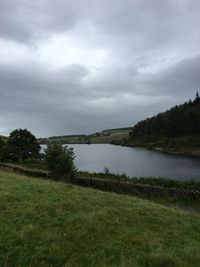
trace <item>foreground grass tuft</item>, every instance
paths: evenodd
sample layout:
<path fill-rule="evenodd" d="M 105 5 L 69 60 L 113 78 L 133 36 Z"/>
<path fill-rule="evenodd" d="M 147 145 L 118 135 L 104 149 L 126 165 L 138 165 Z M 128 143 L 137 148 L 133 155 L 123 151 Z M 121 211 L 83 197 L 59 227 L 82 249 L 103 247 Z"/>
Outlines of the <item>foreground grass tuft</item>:
<path fill-rule="evenodd" d="M 199 266 L 200 258 L 200 216 L 173 209 L 165 208 L 147 201 L 132 197 L 102 192 L 96 190 L 83 188 L 62 183 L 30 178 L 23 176 L 1 172 L 0 177 L 0 266 L 19 266 L 23 267 L 30 266 L 66 266 L 70 267 L 95 266 L 122 266 L 126 267 L 151 266 L 155 267 L 162 266 Z"/>

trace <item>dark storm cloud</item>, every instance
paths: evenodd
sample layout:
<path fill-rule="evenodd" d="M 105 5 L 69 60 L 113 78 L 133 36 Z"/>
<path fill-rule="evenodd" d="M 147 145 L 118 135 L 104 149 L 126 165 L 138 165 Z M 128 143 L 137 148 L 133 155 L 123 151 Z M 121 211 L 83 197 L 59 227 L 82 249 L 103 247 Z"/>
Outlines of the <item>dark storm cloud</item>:
<path fill-rule="evenodd" d="M 120 0 L 106 1 L 82 0 L 72 1 L 60 0 L 54 1 L 0 0 L 0 133 L 6 133 L 17 127 L 27 127 L 39 136 L 60 134 L 92 132 L 106 128 L 127 126 L 132 125 L 139 120 L 191 98 L 200 86 L 200 34 L 199 30 L 200 20 L 199 14 L 200 4 L 199 0 L 170 0 L 166 1 L 154 0 Z"/>

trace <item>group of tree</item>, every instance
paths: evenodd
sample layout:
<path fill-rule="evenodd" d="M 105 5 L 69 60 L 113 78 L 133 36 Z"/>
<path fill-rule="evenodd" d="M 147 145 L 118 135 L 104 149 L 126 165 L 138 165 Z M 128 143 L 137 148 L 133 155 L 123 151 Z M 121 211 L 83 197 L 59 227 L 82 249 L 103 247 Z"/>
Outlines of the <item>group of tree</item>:
<path fill-rule="evenodd" d="M 193 101 L 191 100 L 181 105 L 173 107 L 165 112 L 157 114 L 157 115 L 139 122 L 135 125 L 130 133 L 130 140 L 137 139 L 146 136 L 159 136 L 170 137 L 191 136 L 191 135 L 195 136 L 200 134 L 200 97 L 197 91 L 196 97 Z"/>
<path fill-rule="evenodd" d="M 72 149 L 65 147 L 58 143 L 53 143 L 48 144 L 44 154 L 40 153 L 41 148 L 35 136 L 31 132 L 26 129 L 16 129 L 10 133 L 10 134 L 6 142 L 0 139 L 0 162 L 10 162 L 19 163 L 23 162 L 28 159 L 37 159 L 41 161 L 49 170 L 53 179 L 60 180 L 67 180 L 75 178 L 76 168 L 73 161 L 75 157 Z"/>

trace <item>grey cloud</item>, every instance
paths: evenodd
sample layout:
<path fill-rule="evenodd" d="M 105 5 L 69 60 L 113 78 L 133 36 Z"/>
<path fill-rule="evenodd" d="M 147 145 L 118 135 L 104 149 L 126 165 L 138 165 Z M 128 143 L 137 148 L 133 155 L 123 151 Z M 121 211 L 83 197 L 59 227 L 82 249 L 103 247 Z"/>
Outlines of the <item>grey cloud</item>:
<path fill-rule="evenodd" d="M 24 23 L 23 14 L 22 10 L 20 10 L 20 5 L 19 1 L 15 1 L 15 3 L 12 1 L 0 1 L 0 34 L 1 38 L 12 39 L 21 41 L 27 39 L 30 33 L 29 32 L 27 27 Z"/>
<path fill-rule="evenodd" d="M 0 1 L 0 34 L 3 38 L 8 39 L 15 40 L 19 42 L 29 42 L 35 38 L 39 37 L 43 35 L 47 34 L 50 29 L 56 31 L 58 21 L 62 16 L 62 10 L 66 10 L 61 8 L 59 13 L 54 12 L 57 10 L 55 3 L 50 5 L 49 1 L 30 1 L 16 0 L 14 1 L 10 0 L 5 1 Z M 62 20 L 64 24 L 64 17 L 65 17 L 65 25 L 71 25 L 71 18 L 69 18 L 70 11 L 69 14 L 64 15 Z M 57 14 L 57 20 L 54 14 Z"/>
<path fill-rule="evenodd" d="M 40 0 L 30 1 L 16 0 L 0 1 L 0 15 L 1 13 L 0 34 L 3 36 L 19 40 L 23 40 L 28 39 L 32 36 L 37 38 L 38 34 L 40 35 L 51 32 L 65 31 L 74 27 L 77 23 L 81 23 L 87 21 L 94 25 L 98 35 L 102 33 L 114 35 L 126 37 L 130 40 L 131 36 L 144 33 L 152 33 L 158 30 L 162 24 L 166 30 L 173 35 L 174 29 L 181 29 L 179 23 L 185 22 L 183 27 L 187 27 L 188 22 L 197 29 L 199 20 L 198 12 L 200 5 L 197 0 L 186 1 L 176 0 L 161 1 L 157 0 L 143 0 L 137 1 L 128 0 L 122 1 L 118 0 L 114 1 L 107 1 L 77 0 L 73 1 L 67 0 L 49 1 L 38 1 Z M 171 25 L 170 29 L 165 28 L 167 24 Z M 164 31 L 161 37 L 165 37 Z M 176 24 L 173 23 L 177 20 Z"/>
<path fill-rule="evenodd" d="M 19 43 L 23 43 L 32 54 L 33 59 L 23 63 L 9 60 L 9 65 L 0 60 L 0 129 L 7 129 L 7 132 L 16 127 L 27 127 L 39 136 L 45 136 L 72 133 L 94 132 L 104 128 L 130 126 L 139 120 L 182 102 L 192 97 L 200 85 L 200 51 L 199 47 L 200 39 L 199 25 L 200 21 L 199 13 L 200 9 L 200 3 L 196 0 L 170 0 L 166 1 L 154 0 L 120 0 L 112 1 L 76 0 L 40 1 L 9 0 L 0 2 L 0 41 L 4 39 L 13 40 Z M 101 66 L 89 66 L 86 57 L 85 62 L 79 63 L 75 61 L 71 64 L 67 63 L 61 68 L 48 66 L 48 62 L 42 64 L 36 51 L 41 39 L 48 40 L 51 35 L 61 34 L 72 37 L 75 43 L 81 48 L 89 50 L 101 49 L 107 51 L 108 55 Z"/>
<path fill-rule="evenodd" d="M 17 69 L 4 69 L 1 65 L 0 72 L 0 109 L 1 115 L 10 117 L 13 125 L 24 127 L 30 126 L 38 134 L 48 135 L 48 133 L 57 134 L 77 132 L 86 132 L 99 130 L 106 127 L 113 127 L 129 125 L 133 125 L 137 121 L 171 106 L 173 104 L 189 98 L 200 81 L 199 74 L 200 57 L 185 60 L 162 72 L 160 74 L 147 76 L 143 79 L 138 79 L 139 73 L 132 76 L 129 72 L 121 72 L 120 68 L 116 69 L 113 75 L 108 75 L 103 84 L 101 82 L 103 77 L 96 83 L 86 84 L 79 79 L 77 83 L 77 74 L 84 77 L 90 73 L 84 67 L 75 65 L 67 67 L 50 75 L 48 72 L 32 69 L 21 70 Z M 75 72 L 75 75 L 67 75 L 63 76 L 63 70 L 66 74 Z M 3 124 L 9 126 L 9 120 Z M 128 79 L 126 75 L 130 75 L 132 79 Z M 36 128 L 40 125 L 40 131 Z M 109 103 L 109 99 L 114 100 Z M 120 81 L 124 79 L 125 83 Z"/>

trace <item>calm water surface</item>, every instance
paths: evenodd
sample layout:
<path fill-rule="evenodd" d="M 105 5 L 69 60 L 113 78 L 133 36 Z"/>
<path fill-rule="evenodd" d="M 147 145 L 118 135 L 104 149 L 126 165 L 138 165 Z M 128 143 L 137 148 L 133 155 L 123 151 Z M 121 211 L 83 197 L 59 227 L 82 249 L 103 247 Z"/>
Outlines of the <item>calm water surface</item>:
<path fill-rule="evenodd" d="M 118 146 L 107 144 L 93 144 L 89 145 L 83 144 L 77 144 L 68 146 L 73 148 L 76 156 L 75 162 L 78 168 L 78 169 L 91 172 L 103 172 L 106 166 L 110 172 L 123 174 L 124 173 L 131 177 L 138 176 L 152 176 L 163 177 L 181 180 L 186 180 L 193 179 L 200 180 L 200 159 L 174 155 L 166 154 L 161 153 L 140 148 L 133 148 Z"/>

